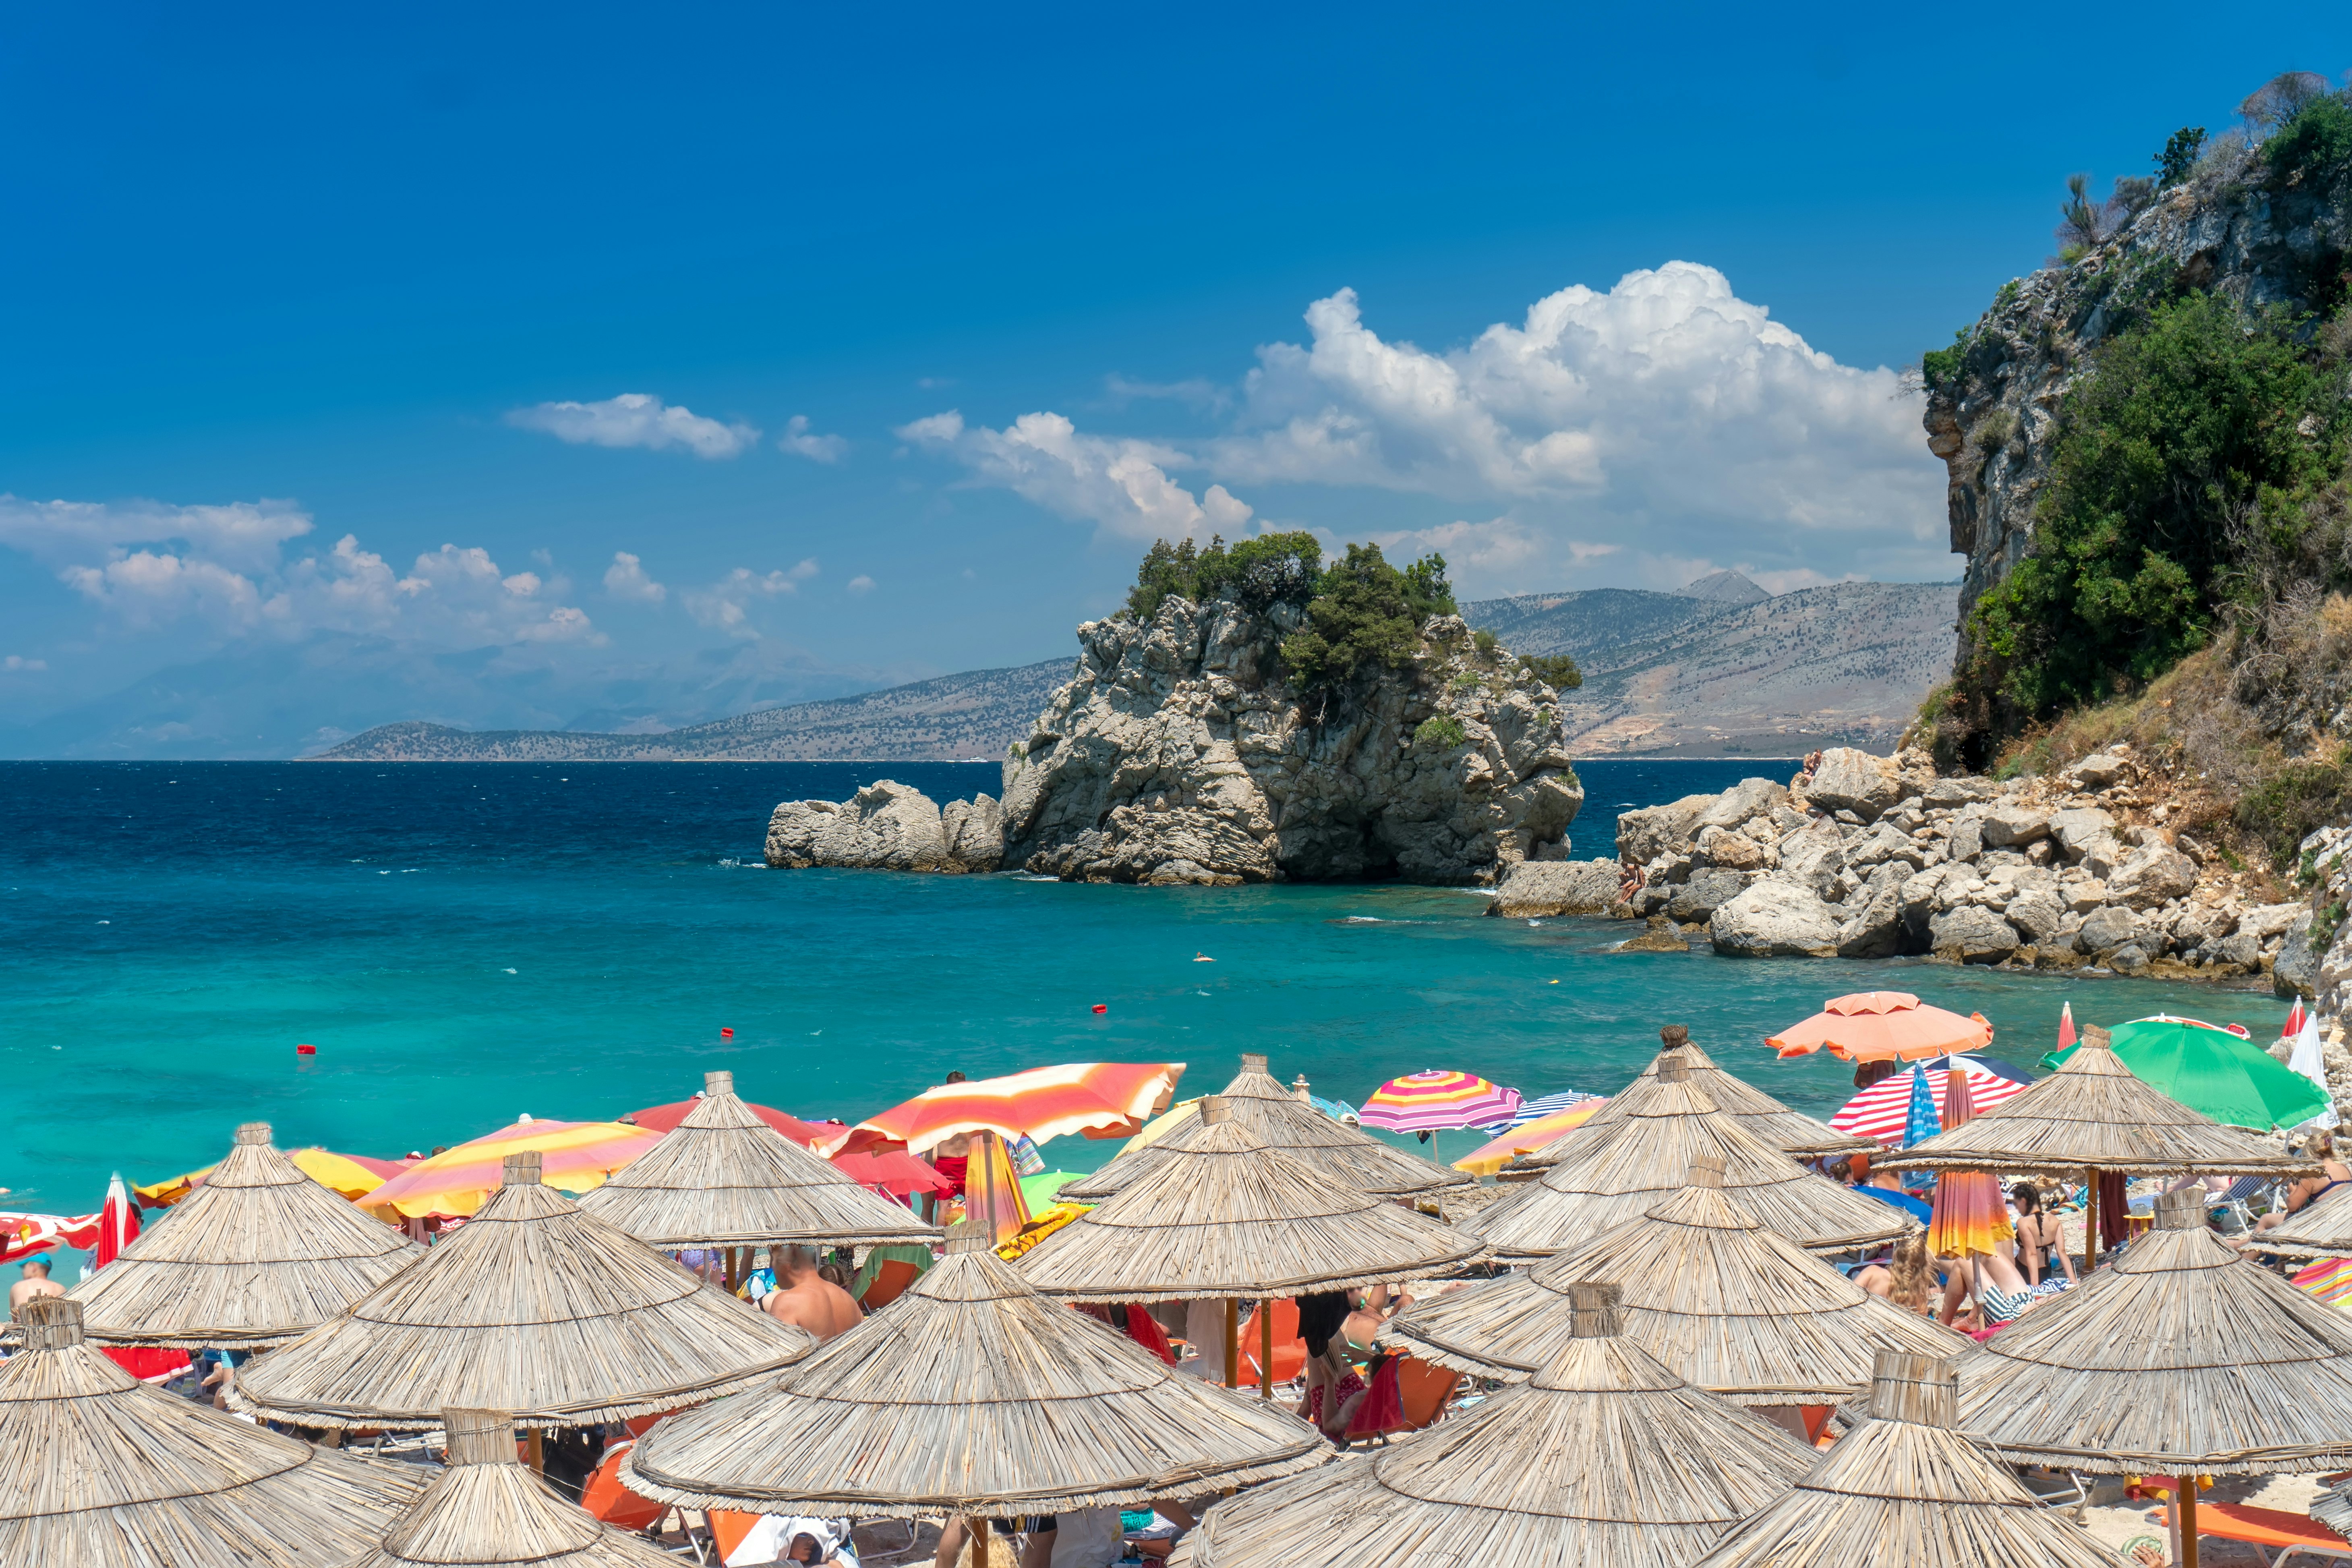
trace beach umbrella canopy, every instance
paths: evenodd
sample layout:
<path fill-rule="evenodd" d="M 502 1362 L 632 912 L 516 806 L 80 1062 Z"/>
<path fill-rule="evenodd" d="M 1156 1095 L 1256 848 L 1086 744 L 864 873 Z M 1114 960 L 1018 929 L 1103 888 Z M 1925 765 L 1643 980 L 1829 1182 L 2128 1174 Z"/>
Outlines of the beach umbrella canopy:
<path fill-rule="evenodd" d="M 1571 1286 L 1594 1279 L 1620 1285 L 1627 1339 L 1690 1383 L 1739 1405 L 1753 1406 L 1831 1403 L 1849 1397 L 1868 1384 L 1873 1352 L 1885 1348 L 1948 1356 L 1968 1342 L 1928 1319 L 1872 1294 L 1761 1224 L 1723 1184 L 1721 1161 L 1711 1155 L 1693 1162 L 1685 1185 L 1639 1215 L 1528 1270 L 1423 1299 L 1385 1325 L 1377 1345 L 1475 1375 L 1517 1381 L 1550 1363 L 1571 1333 Z"/>
<path fill-rule="evenodd" d="M 2291 1282 L 2315 1299 L 2328 1306 L 2344 1309 L 2352 1301 L 2352 1258 L 2331 1257 L 2320 1258 L 2294 1274 Z"/>
<path fill-rule="evenodd" d="M 859 1133 L 920 1152 L 961 1134 L 987 1131 L 1010 1141 L 1024 1135 L 1038 1142 L 1074 1132 L 1096 1139 L 1130 1136 L 1169 1102 L 1185 1063 L 1107 1063 L 1068 1064 L 936 1087 L 856 1125 L 848 1147 L 859 1147 Z"/>
<path fill-rule="evenodd" d="M 1620 1568 L 1681 1563 L 1703 1552 L 1736 1522 L 1783 1494 L 1810 1468 L 1813 1455 L 1771 1424 L 1693 1387 L 1621 1335 L 1612 1285 L 1574 1285 L 1570 1339 L 1536 1375 L 1413 1439 L 1241 1495 L 1214 1508 L 1171 1556 L 1171 1568 L 1326 1568 L 1331 1564 L 1413 1562 L 1437 1552 L 1459 1561 L 1530 1568 Z"/>
<path fill-rule="evenodd" d="M 2011 1460 L 2104 1474 L 2267 1474 L 2329 1471 L 2352 1464 L 2352 1436 L 2340 1413 L 2352 1406 L 2352 1321 L 2238 1253 L 2210 1230 L 2204 1191 L 2195 1187 L 2159 1197 L 2152 1232 L 2074 1289 L 2043 1301 L 1962 1357 L 1958 1426 Z"/>
<path fill-rule="evenodd" d="M 236 1406 L 311 1427 L 429 1428 L 448 1408 L 508 1410 L 529 1426 L 575 1426 L 676 1409 L 760 1384 L 811 1350 L 814 1339 L 726 1293 L 543 1184 L 534 1152 L 509 1156 L 502 1185 L 467 1223 L 338 1316 L 242 1369 L 230 1394 Z"/>
<path fill-rule="evenodd" d="M 1927 1238 L 1928 1248 L 1935 1256 L 1966 1258 L 1974 1254 L 1991 1254 L 2001 1242 L 2013 1238 L 2016 1231 L 2009 1219 L 2000 1175 L 1984 1172 L 1956 1172 L 1945 1173 L 1937 1182 Z M 1961 1068 L 1949 1073 L 1941 1121 L 1945 1129 L 1963 1128 L 1975 1115 L 1970 1094 L 1973 1075 Z"/>
<path fill-rule="evenodd" d="M 2221 1124 L 2260 1131 L 2294 1127 L 2332 1107 L 2326 1089 L 2273 1058 L 2236 1031 L 2196 1020 L 2159 1016 L 2115 1026 L 2109 1042 L 2116 1056 L 2137 1077 L 2181 1103 Z M 2069 1053 L 2053 1052 L 2042 1058 L 2044 1067 L 2057 1068 Z"/>
<path fill-rule="evenodd" d="M 1822 1012 L 1765 1040 L 1784 1058 L 1808 1054 L 1825 1048 L 1837 1057 L 1853 1061 L 1914 1060 L 1981 1049 L 1990 1043 L 1994 1027 L 1979 1015 L 1961 1016 L 1921 1002 L 1917 995 L 1897 992 L 1868 992 L 1831 999 Z"/>
<path fill-rule="evenodd" d="M 416 1163 L 366 1195 L 365 1206 L 383 1218 L 470 1215 L 501 1184 L 504 1162 L 511 1155 L 529 1152 L 540 1155 L 542 1178 L 548 1185 L 576 1194 L 590 1192 L 656 1145 L 662 1135 L 650 1130 L 614 1122 L 573 1122 L 526 1120 L 451 1148 Z"/>
<path fill-rule="evenodd" d="M 2280 1226 L 2244 1238 L 2248 1249 L 2287 1257 L 2352 1259 L 2352 1185 L 2338 1185 L 2301 1210 L 2287 1216 Z"/>
<path fill-rule="evenodd" d="M 171 1220 L 141 1236 L 113 1261 L 68 1292 L 82 1307 L 89 1338 L 110 1344 L 259 1350 L 282 1343 L 336 1315 L 425 1254 L 423 1248 L 304 1173 L 288 1155 L 272 1146 L 270 1124 L 254 1121 L 236 1128 L 232 1150 L 179 1206 Z"/>
<path fill-rule="evenodd" d="M 1791 1109 L 1714 1063 L 1704 1050 L 1687 1040 L 1686 1032 L 1676 1026 L 1661 1031 L 1664 1047 L 1629 1088 L 1612 1098 L 1581 1127 L 1515 1163 L 1533 1169 L 1555 1163 L 1589 1145 L 1641 1104 L 1640 1089 L 1655 1080 L 1661 1062 L 1671 1053 L 1681 1056 L 1691 1080 L 1715 1103 L 1719 1112 L 1731 1118 L 1759 1141 L 1794 1157 L 1804 1160 L 1876 1149 L 1871 1141 L 1834 1131 L 1823 1122 Z"/>
<path fill-rule="evenodd" d="M 2123 1559 L 2065 1514 L 2051 1508 L 1955 1428 L 1954 1370 L 1951 1362 L 1915 1354 L 1880 1352 L 1875 1361 L 1866 1419 L 1832 1447 L 1795 1488 L 1734 1529 L 1709 1552 L 1693 1561 L 1694 1568 L 1983 1568 L 1995 1563 L 2050 1568 L 2117 1568 Z"/>
<path fill-rule="evenodd" d="M 444 1418 L 447 1440 L 446 1462 L 418 1501 L 373 1546 L 340 1568 L 677 1568 L 679 1561 L 641 1535 L 605 1525 L 558 1493 L 519 1460 L 512 1416 L 503 1412 L 450 1410 Z"/>
<path fill-rule="evenodd" d="M 1592 1120 L 1609 1102 L 1605 1098 L 1585 1097 L 1570 1106 L 1506 1131 L 1465 1157 L 1451 1163 L 1454 1169 L 1477 1176 L 1492 1176 L 1524 1155 L 1536 1152 Z"/>
<path fill-rule="evenodd" d="M 1470 1174 L 1433 1165 L 1319 1112 L 1272 1077 L 1265 1055 L 1244 1053 L 1239 1072 L 1222 1092 L 1234 1120 L 1263 1143 L 1351 1186 L 1381 1196 L 1408 1196 L 1472 1183 Z M 1199 1133 L 1202 1126 L 1196 1100 L 1169 1112 L 1145 1130 L 1104 1168 L 1066 1186 L 1061 1195 L 1075 1202 L 1097 1202 L 1120 1190 L 1161 1163 L 1167 1152 Z"/>
<path fill-rule="evenodd" d="M 860 1152 L 837 1154 L 829 1162 L 845 1175 L 866 1188 L 897 1194 L 940 1194 L 952 1192 L 954 1184 L 924 1161 L 900 1151 L 879 1149 Z"/>
<path fill-rule="evenodd" d="M 1832 1129 L 1890 1146 L 1905 1142 L 1914 1086 L 1923 1082 L 1933 1104 L 1940 1102 L 1948 1092 L 1950 1071 L 1935 1064 L 1924 1063 L 1907 1068 L 1853 1095 L 1828 1121 Z M 1967 1066 L 1974 1107 L 1980 1113 L 2005 1102 L 2030 1087 L 2030 1080 L 2011 1079 L 1980 1070 L 1979 1058 L 1947 1058 Z"/>
<path fill-rule="evenodd" d="M 940 1233 L 903 1206 L 868 1191 L 851 1176 L 772 1128 L 735 1094 L 731 1071 L 706 1072 L 705 1092 L 688 1114 L 654 1147 L 579 1200 L 582 1210 L 608 1221 L 646 1243 L 664 1249 L 793 1243 L 877 1244 L 936 1238 Z"/>
<path fill-rule="evenodd" d="M 823 1150 L 841 1145 L 851 1130 L 846 1124 L 835 1121 L 807 1121 L 769 1106 L 742 1101 L 744 1109 L 758 1120 L 803 1148 Z M 700 1106 L 706 1095 L 698 1094 L 687 1100 L 642 1109 L 626 1114 L 625 1123 L 665 1134 L 676 1129 Z"/>
<path fill-rule="evenodd" d="M 1906 1150 L 1899 1159 L 1904 1170 L 2078 1173 L 2086 1170 L 2129 1174 L 2168 1173 L 2286 1175 L 2314 1171 L 2315 1163 L 2282 1154 L 2268 1142 L 2216 1122 L 2136 1076 L 2105 1044 L 2105 1032 L 2093 1026 L 2052 1075 L 1959 1128 L 1948 1131 Z"/>
<path fill-rule="evenodd" d="M 1202 1102 L 1203 1127 L 1160 1164 L 1024 1254 L 1020 1265 L 1024 1279 L 1040 1291 L 1087 1301 L 1265 1299 L 1418 1278 L 1477 1257 L 1478 1244 L 1442 1222 L 1347 1185 L 1256 1139 L 1231 1113 L 1231 1103 L 1214 1096 Z"/>
<path fill-rule="evenodd" d="M 172 1568 L 306 1568 L 343 1560 L 365 1549 L 423 1489 L 423 1478 L 404 1467 L 374 1464 L 319 1447 L 142 1384 L 84 1342 L 80 1303 L 49 1297 L 20 1307 L 26 1346 L 0 1367 L 0 1563 L 16 1568 L 121 1568 L 124 1564 L 170 1564 Z"/>
<path fill-rule="evenodd" d="M 887 1308 L 834 1339 L 758 1393 L 677 1415 L 656 1425 L 623 1459 L 622 1479 L 633 1491 L 681 1507 L 799 1512 L 949 1511 L 1001 1518 L 1186 1497 L 1275 1479 L 1326 1463 L 1333 1452 L 1319 1432 L 1276 1406 L 1183 1376 L 1121 1334 L 1034 1291 L 982 1237 L 951 1233 L 946 1257 Z"/>
<path fill-rule="evenodd" d="M 120 1173 L 111 1175 L 100 1213 L 100 1229 L 94 1257 L 95 1267 L 101 1269 L 113 1262 L 139 1236 L 141 1229 L 138 1205 L 131 1197 Z"/>
<path fill-rule="evenodd" d="M 362 1198 L 415 1162 L 382 1160 L 339 1153 L 315 1146 L 287 1152 L 285 1156 L 304 1174 L 350 1201 Z M 150 1209 L 177 1205 L 213 1173 L 217 1165 L 210 1165 L 153 1184 L 136 1186 L 133 1191 L 142 1205 Z"/>
<path fill-rule="evenodd" d="M 1669 1058 L 1654 1082 L 1629 1091 L 1620 1100 L 1639 1097 L 1636 1108 L 1573 1158 L 1549 1167 L 1540 1177 L 1465 1220 L 1461 1227 L 1498 1258 L 1516 1260 L 1545 1257 L 1569 1248 L 1597 1232 L 1636 1217 L 1680 1185 L 1682 1173 L 1702 1154 L 1724 1162 L 1726 1186 L 1769 1227 L 1804 1247 L 1842 1250 L 1893 1240 L 1912 1232 L 1907 1218 L 1796 1163 L 1719 1113 L 1677 1058 Z"/>
<path fill-rule="evenodd" d="M 1421 1132 L 1507 1122 L 1518 1108 L 1521 1096 L 1517 1089 L 1502 1088 L 1466 1072 L 1433 1068 L 1388 1080 L 1365 1100 L 1358 1113 L 1360 1125 L 1394 1132 Z"/>

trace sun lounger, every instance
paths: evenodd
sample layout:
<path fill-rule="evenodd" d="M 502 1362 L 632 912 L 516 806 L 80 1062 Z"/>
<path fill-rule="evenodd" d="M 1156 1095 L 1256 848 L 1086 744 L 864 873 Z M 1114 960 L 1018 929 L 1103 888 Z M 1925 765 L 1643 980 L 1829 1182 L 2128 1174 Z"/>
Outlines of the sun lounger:
<path fill-rule="evenodd" d="M 2294 1559 L 2304 1558 L 2315 1562 L 2352 1563 L 2352 1542 L 2309 1518 L 2286 1511 L 2224 1502 L 2200 1501 L 2196 1511 L 2199 1535 L 2252 1544 L 2268 1568 L 2283 1568 Z M 2155 1522 L 2169 1524 L 2168 1510 L 2160 1508 L 2150 1516 Z"/>

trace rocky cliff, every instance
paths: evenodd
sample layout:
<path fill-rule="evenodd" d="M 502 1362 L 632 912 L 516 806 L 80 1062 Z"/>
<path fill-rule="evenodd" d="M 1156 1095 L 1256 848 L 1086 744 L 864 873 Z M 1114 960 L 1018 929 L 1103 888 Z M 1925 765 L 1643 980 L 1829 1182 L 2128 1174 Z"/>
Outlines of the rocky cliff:
<path fill-rule="evenodd" d="M 1283 673 L 1276 647 L 1298 624 L 1298 611 L 1285 603 L 1255 614 L 1224 596 L 1205 605 L 1171 596 L 1147 624 L 1124 616 L 1082 625 L 1076 678 L 1058 691 L 1004 766 L 1003 817 L 1007 863 L 1074 880 L 1218 883 L 1387 877 L 1433 883 L 1486 884 L 1523 859 L 1562 859 L 1583 795 L 1563 743 L 1558 695 L 1502 651 L 1482 652 L 1465 623 L 1453 616 L 1430 618 L 1412 668 L 1325 694 L 1296 690 Z"/>

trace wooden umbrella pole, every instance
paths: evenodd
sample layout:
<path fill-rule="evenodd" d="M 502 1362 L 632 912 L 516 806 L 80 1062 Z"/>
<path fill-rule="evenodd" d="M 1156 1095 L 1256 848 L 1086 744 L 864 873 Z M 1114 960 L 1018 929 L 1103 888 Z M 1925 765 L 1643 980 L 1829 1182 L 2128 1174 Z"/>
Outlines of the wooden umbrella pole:
<path fill-rule="evenodd" d="M 2193 1474 L 2176 1477 L 2179 1538 L 2179 1568 L 2199 1568 L 2200 1555 L 2197 1519 L 2197 1500 L 2198 1479 Z"/>
<path fill-rule="evenodd" d="M 540 1427 L 533 1426 L 527 1429 L 527 1446 L 530 1467 L 535 1474 L 544 1475 L 544 1433 Z"/>
<path fill-rule="evenodd" d="M 1238 1386 L 1239 1358 L 1238 1344 L 1239 1320 L 1238 1298 L 1227 1298 L 1224 1333 L 1224 1385 L 1230 1388 Z"/>
<path fill-rule="evenodd" d="M 1260 1319 L 1260 1392 L 1262 1400 L 1271 1402 L 1273 1384 L 1272 1365 L 1274 1348 L 1273 1320 L 1273 1300 L 1262 1300 L 1258 1309 Z"/>
<path fill-rule="evenodd" d="M 2086 1170 L 2086 1224 L 2084 1273 L 2086 1279 L 2095 1268 L 2099 1250 L 2098 1173 L 2095 1169 Z"/>
<path fill-rule="evenodd" d="M 991 1521 L 980 1518 L 970 1518 L 966 1521 L 971 1543 L 971 1568 L 988 1568 L 990 1557 L 990 1536 L 992 1532 Z"/>

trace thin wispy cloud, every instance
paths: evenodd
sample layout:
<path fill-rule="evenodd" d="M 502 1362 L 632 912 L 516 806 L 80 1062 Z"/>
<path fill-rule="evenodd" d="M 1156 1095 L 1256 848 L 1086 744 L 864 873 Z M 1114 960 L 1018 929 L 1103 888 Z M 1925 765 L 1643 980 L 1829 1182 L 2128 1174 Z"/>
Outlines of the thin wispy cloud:
<path fill-rule="evenodd" d="M 776 443 L 779 449 L 824 464 L 837 464 L 848 453 L 849 442 L 839 435 L 814 433 L 807 416 L 794 414 L 788 422 L 785 431 Z"/>
<path fill-rule="evenodd" d="M 639 555 L 625 552 L 615 552 L 612 564 L 604 573 L 603 583 L 607 595 L 617 599 L 652 604 L 661 604 L 668 596 L 666 585 L 651 578 L 645 571 Z"/>
<path fill-rule="evenodd" d="M 738 457 L 756 443 L 761 433 L 751 425 L 727 422 L 697 415 L 684 405 L 669 405 L 652 394 L 628 393 L 597 402 L 549 402 L 509 411 L 505 417 L 511 426 L 550 434 L 569 444 L 662 450 L 679 447 L 706 460 Z"/>
<path fill-rule="evenodd" d="M 800 583 L 819 574 L 820 566 L 814 557 L 803 560 L 791 568 L 758 573 L 740 565 L 714 584 L 684 595 L 683 602 L 695 620 L 705 626 L 740 635 L 754 635 L 749 625 L 751 608 L 761 601 L 797 594 Z"/>

